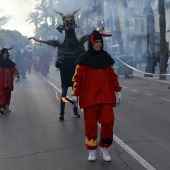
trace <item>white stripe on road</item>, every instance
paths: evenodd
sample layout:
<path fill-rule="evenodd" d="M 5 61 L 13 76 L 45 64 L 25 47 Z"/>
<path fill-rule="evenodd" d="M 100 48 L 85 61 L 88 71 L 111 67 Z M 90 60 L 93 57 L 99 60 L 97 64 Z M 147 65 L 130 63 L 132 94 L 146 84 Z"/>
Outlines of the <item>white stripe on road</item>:
<path fill-rule="evenodd" d="M 159 98 L 161 99 L 169 102 L 170 100 L 165 98 Z M 134 89 L 130 89 L 134 92 L 138 92 L 138 90 Z M 152 94 L 146 93 L 146 95 L 150 96 L 154 96 Z M 127 86 L 126 88 L 128 88 Z"/>
<path fill-rule="evenodd" d="M 150 96 L 154 96 L 152 94 L 146 93 L 146 95 Z"/>
<path fill-rule="evenodd" d="M 127 145 L 120 139 L 115 135 L 113 137 L 114 141 L 118 144 L 126 151 L 134 158 L 143 166 L 148 170 L 157 170 L 152 166 L 145 160 L 132 149 Z"/>
<path fill-rule="evenodd" d="M 118 144 L 127 152 L 134 158 L 144 167 L 148 170 L 157 170 L 153 167 L 145 160 L 132 149 L 127 145 L 120 139 L 115 135 L 114 134 L 113 139 L 117 144 Z M 61 90 L 51 82 L 48 80 L 47 81 L 48 83 L 61 93 Z M 98 124 L 99 127 L 102 127 L 100 126 L 102 125 Z"/>
<path fill-rule="evenodd" d="M 169 100 L 165 98 L 160 98 L 163 100 L 170 102 L 170 100 Z"/>
<path fill-rule="evenodd" d="M 121 87 L 127 89 L 129 87 L 123 86 Z"/>
<path fill-rule="evenodd" d="M 60 89 L 51 82 L 48 80 L 46 81 L 54 88 L 61 94 L 62 92 L 62 90 Z M 68 95 L 67 98 L 69 98 L 71 101 L 71 99 Z"/>
<path fill-rule="evenodd" d="M 127 152 L 134 158 L 143 166 L 148 170 L 157 170 L 153 167 L 145 160 L 132 149 L 127 145 L 120 139 L 115 135 L 113 135 L 113 140 L 119 145 Z M 101 129 L 101 124 L 98 123 L 98 125 Z"/>
<path fill-rule="evenodd" d="M 133 90 L 132 91 L 137 92 L 139 91 L 135 89 L 131 89 Z"/>
<path fill-rule="evenodd" d="M 50 81 L 48 79 L 47 81 L 48 83 L 55 88 L 58 92 L 62 93 L 62 91 Z"/>

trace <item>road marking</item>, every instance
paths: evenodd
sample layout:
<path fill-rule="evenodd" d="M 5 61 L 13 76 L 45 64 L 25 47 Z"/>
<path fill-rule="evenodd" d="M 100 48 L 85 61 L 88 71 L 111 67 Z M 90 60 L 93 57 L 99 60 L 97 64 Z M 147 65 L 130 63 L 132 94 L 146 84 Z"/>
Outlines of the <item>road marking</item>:
<path fill-rule="evenodd" d="M 153 167 L 139 155 L 132 149 L 127 145 L 120 139 L 115 135 L 113 135 L 113 140 L 119 145 L 127 152 L 134 158 L 143 166 L 148 170 L 157 170 Z M 101 124 L 98 123 L 98 125 L 101 129 Z"/>
<path fill-rule="evenodd" d="M 135 89 L 131 89 L 133 90 L 132 91 L 137 92 L 139 91 Z"/>
<path fill-rule="evenodd" d="M 165 98 L 160 98 L 163 100 L 170 102 L 170 100 L 169 100 Z"/>
<path fill-rule="evenodd" d="M 115 135 L 113 135 L 113 140 L 119 145 L 128 153 L 134 158 L 144 167 L 148 170 L 157 170 L 152 166 L 145 160 L 132 149 L 127 145 L 120 139 Z M 57 90 L 61 93 L 62 91 L 56 86 L 51 82 L 48 80 L 46 81 L 51 85 Z M 101 129 L 101 125 L 99 124 L 98 125 Z M 82 112 L 82 109 L 81 110 Z"/>
<path fill-rule="evenodd" d="M 52 81 L 47 80 L 48 83 L 54 88 L 61 94 L 62 92 L 62 90 L 60 89 L 51 82 Z M 70 100 L 72 99 L 68 96 L 65 97 L 69 98 Z M 54 90 L 54 92 L 55 92 L 55 91 Z"/>
<path fill-rule="evenodd" d="M 122 87 L 126 89 L 129 87 L 123 86 Z"/>
<path fill-rule="evenodd" d="M 146 93 L 146 95 L 150 96 L 154 96 L 152 94 Z"/>
<path fill-rule="evenodd" d="M 145 160 L 138 154 L 132 149 L 127 145 L 120 139 L 115 135 L 113 137 L 114 141 L 118 144 L 127 152 L 134 158 L 144 167 L 148 170 L 157 170 Z"/>
<path fill-rule="evenodd" d="M 62 91 L 56 86 L 51 82 L 48 80 L 47 81 L 48 83 L 55 88 L 58 92 L 62 93 Z"/>

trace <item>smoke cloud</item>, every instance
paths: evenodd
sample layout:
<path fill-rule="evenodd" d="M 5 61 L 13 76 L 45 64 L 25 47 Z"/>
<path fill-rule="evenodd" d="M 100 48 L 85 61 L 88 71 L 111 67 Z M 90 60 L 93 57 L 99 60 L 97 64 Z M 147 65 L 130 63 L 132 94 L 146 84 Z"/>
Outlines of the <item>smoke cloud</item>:
<path fill-rule="evenodd" d="M 0 9 L 3 9 L 6 14 L 11 15 L 11 21 L 9 23 L 2 27 L 3 29 L 16 30 L 20 32 L 24 35 L 27 36 L 31 36 L 33 35 L 34 27 L 33 25 L 28 25 L 28 23 L 26 21 L 29 12 L 34 11 L 34 9 L 36 2 L 35 0 L 23 1 L 25 0 L 14 0 L 16 1 L 8 0 L 0 0 L 0 5 L 1 3 Z"/>

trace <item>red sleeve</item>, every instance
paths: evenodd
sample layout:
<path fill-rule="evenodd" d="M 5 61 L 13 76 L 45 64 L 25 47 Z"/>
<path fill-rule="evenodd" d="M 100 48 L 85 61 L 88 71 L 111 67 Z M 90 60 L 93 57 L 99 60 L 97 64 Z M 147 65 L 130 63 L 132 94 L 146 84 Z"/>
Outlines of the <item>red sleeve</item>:
<path fill-rule="evenodd" d="M 13 72 L 14 76 L 19 76 L 19 72 L 16 67 L 13 67 Z"/>
<path fill-rule="evenodd" d="M 73 83 L 74 81 L 73 88 L 73 92 L 70 94 L 73 96 L 79 96 L 80 94 L 82 83 L 82 78 L 83 66 L 81 65 L 76 65 L 75 73 L 72 79 Z"/>
<path fill-rule="evenodd" d="M 110 71 L 113 83 L 114 87 L 114 90 L 117 92 L 121 91 L 121 88 L 119 84 L 118 78 L 114 71 L 114 68 L 112 67 L 110 67 Z"/>

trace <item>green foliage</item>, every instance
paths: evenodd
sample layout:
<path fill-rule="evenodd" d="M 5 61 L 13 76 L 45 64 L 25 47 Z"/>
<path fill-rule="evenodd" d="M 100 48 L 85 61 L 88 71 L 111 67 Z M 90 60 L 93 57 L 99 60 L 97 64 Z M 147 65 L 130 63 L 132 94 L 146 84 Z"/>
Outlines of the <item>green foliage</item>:
<path fill-rule="evenodd" d="M 30 42 L 29 41 L 27 37 L 23 36 L 22 35 L 20 32 L 16 31 L 6 30 L 2 29 L 1 31 L 0 29 L 0 46 L 2 47 L 6 47 L 13 46 L 15 50 L 24 48 L 25 46 L 29 45 Z"/>
<path fill-rule="evenodd" d="M 30 23 L 29 24 L 33 23 L 35 26 L 36 27 L 35 34 L 36 37 L 41 37 L 42 39 L 51 37 L 52 34 L 53 36 L 55 29 L 55 22 L 56 18 L 55 14 L 53 10 L 50 9 L 52 9 L 57 5 L 57 1 L 55 0 L 37 0 L 37 3 L 35 7 L 35 11 L 34 12 L 30 12 L 26 21 Z"/>

